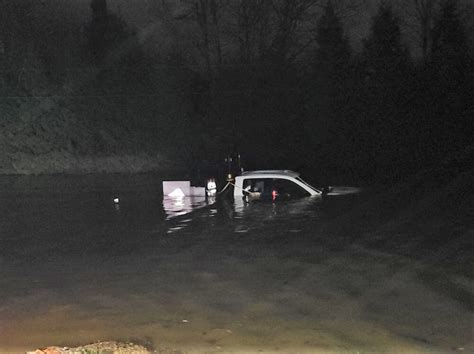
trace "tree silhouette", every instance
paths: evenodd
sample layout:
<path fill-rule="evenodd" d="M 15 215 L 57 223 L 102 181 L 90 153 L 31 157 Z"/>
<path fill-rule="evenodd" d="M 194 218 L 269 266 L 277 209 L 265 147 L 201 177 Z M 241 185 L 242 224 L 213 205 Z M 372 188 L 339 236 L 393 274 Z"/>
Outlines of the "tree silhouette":
<path fill-rule="evenodd" d="M 464 71 L 468 58 L 468 42 L 464 26 L 461 20 L 454 0 L 446 0 L 442 7 L 440 16 L 435 26 L 433 35 L 434 39 L 433 48 L 433 54 L 432 59 L 435 64 L 439 66 L 448 66 L 452 69 L 457 69 Z"/>
<path fill-rule="evenodd" d="M 435 113 L 431 128 L 434 138 L 438 141 L 437 150 L 438 157 L 461 150 L 467 145 L 472 144 L 472 116 L 474 112 L 471 95 L 473 87 L 474 76 L 473 63 L 469 55 L 469 46 L 465 27 L 461 20 L 455 0 L 446 0 L 442 6 L 439 18 L 435 25 L 432 61 L 428 73 L 428 79 L 431 84 L 431 88 L 428 93 L 434 100 Z"/>
<path fill-rule="evenodd" d="M 404 165 L 405 156 L 402 152 L 402 147 L 406 145 L 404 139 L 406 135 L 406 116 L 400 112 L 410 100 L 409 81 L 411 77 L 408 52 L 401 39 L 400 21 L 389 4 L 381 4 L 376 15 L 372 21 L 371 30 L 368 37 L 364 42 L 363 62 L 365 67 L 364 98 L 366 105 L 361 116 L 363 129 L 361 136 L 365 144 L 363 148 L 366 159 L 366 170 L 386 180 L 393 180 L 400 171 L 400 167 Z"/>
<path fill-rule="evenodd" d="M 92 18 L 86 27 L 86 34 L 92 58 L 99 63 L 105 58 L 107 52 L 124 41 L 134 34 L 128 27 L 126 23 L 119 17 L 109 12 L 106 0 L 91 0 L 90 7 L 92 11 Z"/>
<path fill-rule="evenodd" d="M 317 46 L 315 62 L 317 66 L 330 67 L 336 69 L 347 64 L 350 57 L 350 47 L 347 39 L 344 35 L 344 32 L 342 24 L 339 18 L 336 14 L 331 1 L 328 1 L 326 5 L 325 10 L 318 22 L 316 30 L 316 40 Z"/>
<path fill-rule="evenodd" d="M 394 5 L 401 15 L 403 27 L 405 27 L 406 36 L 413 42 L 415 51 L 419 51 L 419 55 L 422 62 L 426 62 L 431 58 L 433 41 L 433 30 L 434 22 L 438 12 L 439 5 L 442 0 L 400 0 Z"/>
<path fill-rule="evenodd" d="M 388 4 L 382 3 L 375 17 L 373 18 L 369 36 L 364 42 L 364 56 L 370 72 L 376 76 L 399 72 L 408 63 L 408 52 L 401 39 L 400 21 L 393 11 L 392 7 Z"/>
<path fill-rule="evenodd" d="M 102 58 L 104 54 L 106 44 L 105 43 L 105 36 L 109 19 L 107 7 L 106 0 L 92 0 L 90 5 L 92 12 L 92 19 L 89 25 L 88 30 L 88 37 L 90 49 L 93 57 L 96 59 Z"/>
<path fill-rule="evenodd" d="M 310 85 L 311 87 L 309 101 L 310 110 L 309 123 L 312 140 L 312 148 L 319 156 L 319 164 L 324 163 L 327 170 L 339 170 L 338 164 L 334 161 L 342 161 L 344 152 L 343 146 L 347 136 L 344 126 L 347 126 L 347 116 L 345 112 L 348 106 L 350 75 L 350 65 L 351 49 L 345 36 L 342 24 L 334 9 L 332 2 L 328 1 L 316 27 L 316 48 L 312 65 L 313 73 Z"/>

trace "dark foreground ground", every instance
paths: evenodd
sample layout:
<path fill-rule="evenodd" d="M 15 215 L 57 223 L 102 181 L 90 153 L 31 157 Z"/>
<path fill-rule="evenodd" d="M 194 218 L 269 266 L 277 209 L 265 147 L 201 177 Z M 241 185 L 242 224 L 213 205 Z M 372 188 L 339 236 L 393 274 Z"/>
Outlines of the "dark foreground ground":
<path fill-rule="evenodd" d="M 222 201 L 170 220 L 163 209 L 160 191 L 161 175 L 2 178 L 0 233 L 0 353 L 23 352 L 48 345 L 73 346 L 107 340 L 135 341 L 155 350 L 251 352 L 378 352 L 410 353 L 473 352 L 473 292 L 471 247 L 473 234 L 471 179 L 469 174 L 461 173 L 435 189 L 417 180 L 377 192 L 279 204 L 256 203 L 245 207 Z M 115 196 L 120 196 L 119 206 L 112 201 Z"/>

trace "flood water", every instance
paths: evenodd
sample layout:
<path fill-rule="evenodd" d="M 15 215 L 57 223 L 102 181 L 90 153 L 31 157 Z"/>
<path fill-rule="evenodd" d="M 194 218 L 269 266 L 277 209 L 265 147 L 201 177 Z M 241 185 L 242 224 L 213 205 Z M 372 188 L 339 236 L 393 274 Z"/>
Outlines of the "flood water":
<path fill-rule="evenodd" d="M 337 236 L 325 233 L 327 226 L 337 221 L 339 216 L 358 206 L 365 194 L 336 195 L 325 200 L 307 199 L 282 203 L 237 203 L 224 199 L 209 204 L 201 200 L 163 200 L 160 183 L 170 176 L 146 174 L 137 175 L 46 176 L 42 177 L 0 177 L 0 352 L 20 352 L 50 345 L 73 346 L 107 340 L 132 340 L 158 350 L 207 351 L 337 352 L 346 351 L 378 352 L 466 352 L 472 349 L 472 313 L 462 304 L 420 281 L 418 273 L 428 265 L 386 252 L 369 251 L 358 245 L 356 235 L 347 234 Z"/>

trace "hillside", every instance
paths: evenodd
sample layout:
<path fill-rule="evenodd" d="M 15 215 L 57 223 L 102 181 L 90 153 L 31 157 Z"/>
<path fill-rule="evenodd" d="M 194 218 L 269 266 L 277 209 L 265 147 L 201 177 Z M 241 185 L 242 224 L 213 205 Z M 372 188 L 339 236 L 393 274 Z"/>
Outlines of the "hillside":
<path fill-rule="evenodd" d="M 33 174 L 56 173 L 130 172 L 142 172 L 154 170 L 173 169 L 178 167 L 162 154 L 139 143 L 140 136 L 116 124 L 104 122 L 93 123 L 89 120 L 82 120 L 78 118 L 78 114 L 67 107 L 66 103 L 53 98 L 41 98 L 33 100 L 11 100 L 1 105 L 2 119 L 0 123 L 0 174 Z"/>

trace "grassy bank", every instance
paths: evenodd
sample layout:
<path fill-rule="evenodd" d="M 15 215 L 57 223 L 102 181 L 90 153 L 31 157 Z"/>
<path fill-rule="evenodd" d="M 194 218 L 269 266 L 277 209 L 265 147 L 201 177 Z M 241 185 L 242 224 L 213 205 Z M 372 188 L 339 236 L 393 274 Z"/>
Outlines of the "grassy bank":
<path fill-rule="evenodd" d="M 74 155 L 68 152 L 51 152 L 40 155 L 36 155 L 17 152 L 9 156 L 8 162 L 0 168 L 0 174 L 14 174 L 25 175 L 48 174 L 64 173 L 69 174 L 102 173 L 136 173 L 167 170 L 168 171 L 182 168 L 178 164 L 160 155 L 142 154 L 126 154 L 106 156 L 80 156 Z"/>

